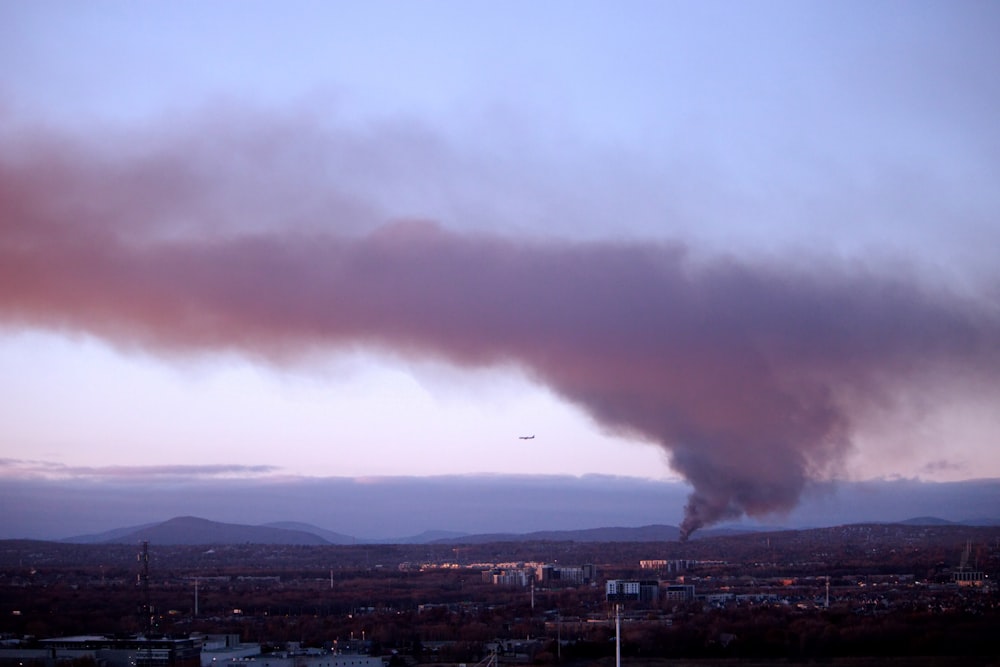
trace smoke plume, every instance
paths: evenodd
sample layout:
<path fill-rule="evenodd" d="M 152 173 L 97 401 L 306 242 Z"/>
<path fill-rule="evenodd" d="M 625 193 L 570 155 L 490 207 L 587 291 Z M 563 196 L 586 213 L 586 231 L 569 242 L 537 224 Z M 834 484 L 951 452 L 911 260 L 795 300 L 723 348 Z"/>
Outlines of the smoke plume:
<path fill-rule="evenodd" d="M 291 179 L 214 173 L 234 161 L 231 153 L 153 149 L 120 156 L 45 136 L 8 147 L 0 164 L 0 321 L 12 326 L 88 332 L 119 344 L 171 355 L 231 349 L 280 364 L 308 351 L 359 345 L 444 360 L 459 366 L 516 365 L 613 431 L 656 444 L 693 486 L 682 529 L 685 536 L 702 526 L 744 514 L 761 515 L 794 507 L 807 481 L 835 469 L 849 449 L 856 417 L 872 405 L 890 405 L 893 391 L 906 384 L 1000 372 L 1000 321 L 982 302 L 853 265 L 832 264 L 805 269 L 768 262 L 697 256 L 681 243 L 569 242 L 455 231 L 430 222 L 395 222 L 368 229 L 346 222 L 368 208 L 346 196 L 321 197 L 308 211 L 311 225 L 269 227 L 283 221 L 277 208 L 247 204 L 296 191 Z M 226 151 L 254 152 L 254 146 L 229 146 Z"/>

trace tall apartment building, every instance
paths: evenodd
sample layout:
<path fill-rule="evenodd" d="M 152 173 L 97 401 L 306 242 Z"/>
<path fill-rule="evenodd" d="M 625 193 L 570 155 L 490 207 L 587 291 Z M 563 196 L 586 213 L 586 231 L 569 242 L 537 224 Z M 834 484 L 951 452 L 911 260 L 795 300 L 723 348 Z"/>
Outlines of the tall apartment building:
<path fill-rule="evenodd" d="M 535 577 L 534 570 L 529 568 L 513 568 L 509 569 L 495 569 L 483 571 L 482 576 L 483 582 L 503 586 L 515 586 L 526 587 L 531 584 Z"/>
<path fill-rule="evenodd" d="M 652 602 L 659 599 L 659 582 L 655 580 L 607 580 L 606 585 L 606 599 L 611 602 L 630 601 Z"/>
<path fill-rule="evenodd" d="M 653 570 L 669 574 L 674 573 L 680 573 L 697 564 L 697 561 L 681 559 L 674 559 L 670 560 L 662 559 L 651 559 L 647 560 L 640 560 L 640 568 L 646 570 Z"/>
<path fill-rule="evenodd" d="M 544 564 L 537 567 L 537 580 L 544 585 L 559 582 L 574 584 L 578 585 L 591 583 L 596 577 L 596 566 L 592 564 L 587 564 L 580 566 L 574 566 L 570 567 L 551 564 Z"/>

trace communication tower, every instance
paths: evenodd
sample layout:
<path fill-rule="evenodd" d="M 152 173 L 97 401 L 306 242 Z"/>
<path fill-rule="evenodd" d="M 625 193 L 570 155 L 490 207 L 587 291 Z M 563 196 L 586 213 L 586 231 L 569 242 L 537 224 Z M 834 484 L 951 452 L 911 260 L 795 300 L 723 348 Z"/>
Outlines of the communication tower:
<path fill-rule="evenodd" d="M 975 566 L 970 568 L 969 561 L 971 556 L 972 548 L 971 540 L 968 540 L 961 556 L 959 567 L 952 575 L 953 581 L 961 587 L 983 587 L 986 582 L 983 572 L 978 570 Z M 979 566 L 977 561 L 976 566 Z"/>
<path fill-rule="evenodd" d="M 142 549 L 138 554 L 137 558 L 140 564 L 140 570 L 137 580 L 137 584 L 141 591 L 142 598 L 142 602 L 139 608 L 139 626 L 144 636 L 148 637 L 152 634 L 153 618 L 153 610 L 150 602 L 149 583 L 149 545 L 148 541 L 142 541 L 141 545 Z"/>

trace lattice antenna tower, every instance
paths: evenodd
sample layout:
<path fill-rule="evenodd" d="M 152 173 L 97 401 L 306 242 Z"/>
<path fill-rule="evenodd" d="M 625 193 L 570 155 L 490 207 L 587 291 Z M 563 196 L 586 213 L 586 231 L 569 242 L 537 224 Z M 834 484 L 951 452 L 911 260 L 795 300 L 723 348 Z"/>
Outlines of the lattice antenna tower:
<path fill-rule="evenodd" d="M 970 558 L 971 552 L 971 540 L 968 540 L 965 549 L 962 554 L 959 567 L 959 571 L 965 571 L 968 567 L 968 563 Z"/>
<path fill-rule="evenodd" d="M 142 599 L 142 603 L 139 609 L 139 620 L 140 628 L 145 636 L 149 637 L 152 632 L 152 609 L 150 601 L 149 582 L 149 545 L 148 541 L 142 541 L 141 545 L 142 549 L 137 556 L 140 566 L 137 583 L 141 591 Z"/>

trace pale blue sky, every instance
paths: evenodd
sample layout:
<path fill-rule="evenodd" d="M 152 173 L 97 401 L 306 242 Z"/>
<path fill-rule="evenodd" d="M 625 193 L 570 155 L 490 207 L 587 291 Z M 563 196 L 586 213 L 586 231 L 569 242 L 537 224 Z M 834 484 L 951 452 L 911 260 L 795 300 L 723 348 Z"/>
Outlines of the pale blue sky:
<path fill-rule="evenodd" d="M 1000 126 L 996 121 L 1000 98 L 1000 8 L 990 2 L 495 2 L 12 2 L 0 4 L 0 139 L 21 141 L 35 133 L 63 133 L 114 152 L 137 138 L 163 146 L 218 122 L 249 134 L 257 125 L 296 134 L 283 160 L 315 163 L 305 183 L 282 178 L 219 206 L 274 207 L 282 225 L 373 227 L 398 218 L 433 219 L 452 229 L 477 228 L 512 236 L 683 241 L 696 253 L 760 258 L 807 266 L 848 259 L 977 295 L 997 288 L 996 248 L 1000 246 Z M 18 461 L 8 473 L 57 474 L 57 467 L 239 463 L 277 467 L 287 475 L 389 475 L 494 472 L 676 477 L 658 448 L 606 433 L 580 410 L 513 369 L 463 370 L 361 350 L 340 350 L 281 368 L 232 354 L 172 357 L 110 344 L 87 333 L 43 329 L 0 321 L 0 457 Z M 978 392 L 937 390 L 930 406 L 923 395 L 902 401 L 910 408 L 860 428 L 841 475 L 954 479 L 1000 475 L 993 386 Z M 351 220 L 333 222 L 309 218 L 329 195 L 352 205 Z M 232 187 L 246 183 L 232 164 Z"/>

